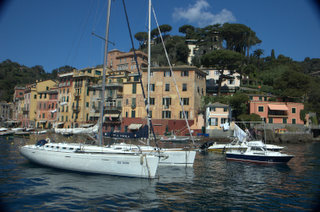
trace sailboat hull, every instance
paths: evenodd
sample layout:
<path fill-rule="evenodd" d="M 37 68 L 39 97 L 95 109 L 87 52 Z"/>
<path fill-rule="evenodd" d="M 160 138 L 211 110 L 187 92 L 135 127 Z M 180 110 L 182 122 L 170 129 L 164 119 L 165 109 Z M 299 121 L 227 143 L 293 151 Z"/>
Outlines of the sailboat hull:
<path fill-rule="evenodd" d="M 30 145 L 20 147 L 20 153 L 27 159 L 32 162 L 42 165 L 50 167 L 74 171 L 90 173 L 114 175 L 130 177 L 149 178 L 154 178 L 156 174 L 159 158 L 151 155 L 141 154 L 123 154 L 99 152 L 73 152 L 53 151 L 47 150 L 43 148 Z"/>
<path fill-rule="evenodd" d="M 184 150 L 177 150 L 165 149 L 164 152 L 164 154 L 168 155 L 168 157 L 164 157 L 160 159 L 159 165 L 162 166 L 186 166 L 191 167 L 193 166 L 196 154 L 196 151 L 192 150 L 188 151 Z"/>

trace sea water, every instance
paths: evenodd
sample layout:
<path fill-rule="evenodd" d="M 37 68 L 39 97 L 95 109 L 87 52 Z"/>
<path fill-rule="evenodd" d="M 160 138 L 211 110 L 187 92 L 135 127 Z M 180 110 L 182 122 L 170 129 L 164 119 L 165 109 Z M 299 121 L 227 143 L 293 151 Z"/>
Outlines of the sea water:
<path fill-rule="evenodd" d="M 0 138 L 0 189 L 1 211 L 120 211 L 233 211 L 237 210 L 244 211 L 307 211 L 319 209 L 320 181 L 320 143 L 312 142 L 300 144 L 286 144 L 286 151 L 296 156 L 286 165 L 265 165 L 242 162 L 226 161 L 224 155 L 213 153 L 202 154 L 198 152 L 193 168 L 177 167 L 159 167 L 156 180 L 143 179 L 79 173 L 66 171 L 40 166 L 29 162 L 18 153 L 18 146 L 26 142 L 23 138 Z"/>

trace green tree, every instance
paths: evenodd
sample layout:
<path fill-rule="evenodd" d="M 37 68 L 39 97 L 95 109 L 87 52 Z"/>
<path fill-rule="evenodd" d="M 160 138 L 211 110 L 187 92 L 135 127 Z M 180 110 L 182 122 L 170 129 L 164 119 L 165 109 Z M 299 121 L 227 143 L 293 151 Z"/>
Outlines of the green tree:
<path fill-rule="evenodd" d="M 286 99 L 288 100 L 293 98 L 297 98 L 301 100 L 301 98 L 305 97 L 310 87 L 310 82 L 311 80 L 309 76 L 297 71 L 287 70 L 281 75 L 281 77 L 276 80 L 274 86 L 275 89 L 279 89 L 280 91 L 280 95 Z"/>
<path fill-rule="evenodd" d="M 140 50 L 142 47 L 148 39 L 148 33 L 146 32 L 139 32 L 137 33 L 136 33 L 134 37 L 137 38 L 135 39 L 139 41 Z"/>
<path fill-rule="evenodd" d="M 240 92 L 237 92 L 230 98 L 229 103 L 232 108 L 232 116 L 238 119 L 238 115 L 239 116 L 242 114 L 246 114 L 247 112 L 247 102 L 249 101 L 249 97 L 245 94 Z"/>
<path fill-rule="evenodd" d="M 242 55 L 236 52 L 229 50 L 215 50 L 201 57 L 201 63 L 206 67 L 211 67 L 219 71 L 218 88 L 218 96 L 220 96 L 221 92 L 221 87 L 222 83 L 224 80 L 232 78 L 233 73 L 238 69 L 239 69 L 244 59 Z M 227 75 L 224 71 L 226 70 L 230 71 Z"/>
<path fill-rule="evenodd" d="M 222 36 L 226 43 L 226 48 L 240 53 L 244 55 L 247 53 L 247 57 L 249 57 L 249 51 L 251 47 L 257 44 L 261 43 L 261 40 L 257 37 L 255 32 L 253 31 L 248 27 L 242 24 L 235 24 L 225 23 L 221 28 L 220 32 Z"/>
<path fill-rule="evenodd" d="M 179 28 L 179 32 L 185 34 L 185 38 L 188 39 L 192 38 L 196 38 L 196 36 L 195 27 L 194 27 L 191 25 L 184 25 Z"/>

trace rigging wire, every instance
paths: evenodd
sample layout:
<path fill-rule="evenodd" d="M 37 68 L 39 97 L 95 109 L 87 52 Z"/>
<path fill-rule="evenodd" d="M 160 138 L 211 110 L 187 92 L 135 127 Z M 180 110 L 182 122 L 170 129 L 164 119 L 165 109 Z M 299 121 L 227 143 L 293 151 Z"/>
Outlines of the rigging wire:
<path fill-rule="evenodd" d="M 157 149 L 158 147 L 158 146 L 156 138 L 154 131 L 154 130 L 151 119 L 147 102 L 147 98 L 146 97 L 144 88 L 142 80 L 142 76 L 139 68 L 139 64 L 137 60 L 137 56 L 136 54 L 133 40 L 130 26 L 129 21 L 125 4 L 124 0 L 122 0 L 127 24 L 130 38 L 133 51 L 134 55 L 134 57 L 137 67 L 137 69 L 140 81 L 142 92 L 144 100 L 146 107 L 147 112 L 148 120 L 150 124 L 150 126 L 154 139 Z"/>
<path fill-rule="evenodd" d="M 190 137 L 192 141 L 193 145 L 195 145 L 194 139 L 192 135 L 188 121 L 186 115 L 183 104 L 178 88 L 175 77 L 173 72 L 171 63 L 165 46 L 164 42 L 159 25 L 157 19 L 154 9 L 152 5 L 152 10 L 154 15 L 155 21 L 158 29 L 159 35 L 160 36 L 167 60 L 171 73 L 176 89 L 182 109 L 183 115 L 185 119 L 188 129 L 190 133 Z"/>

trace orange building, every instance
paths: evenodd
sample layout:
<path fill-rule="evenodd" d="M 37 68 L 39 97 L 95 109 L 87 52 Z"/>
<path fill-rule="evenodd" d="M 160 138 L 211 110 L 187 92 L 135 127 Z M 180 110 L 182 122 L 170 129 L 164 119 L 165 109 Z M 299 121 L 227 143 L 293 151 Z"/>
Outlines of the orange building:
<path fill-rule="evenodd" d="M 249 110 L 250 114 L 254 113 L 258 115 L 265 120 L 266 123 L 275 124 L 304 124 L 304 121 L 300 119 L 300 112 L 304 109 L 304 105 L 302 103 L 286 102 L 278 102 L 264 101 L 254 100 L 249 102 Z"/>

